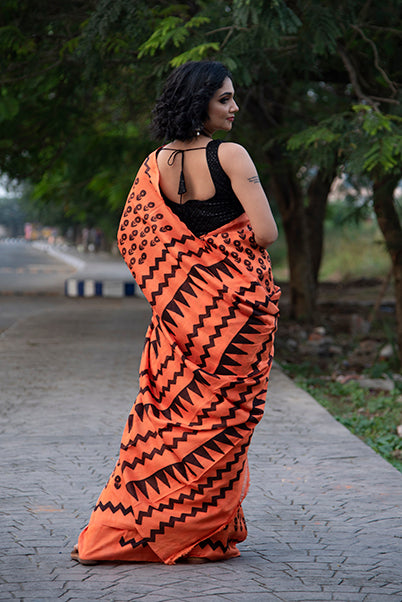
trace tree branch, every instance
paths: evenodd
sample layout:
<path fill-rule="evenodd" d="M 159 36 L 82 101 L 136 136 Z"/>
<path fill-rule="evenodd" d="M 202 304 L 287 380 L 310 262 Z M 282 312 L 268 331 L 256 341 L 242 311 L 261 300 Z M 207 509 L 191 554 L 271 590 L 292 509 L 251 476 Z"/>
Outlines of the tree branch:
<path fill-rule="evenodd" d="M 227 33 L 224 40 L 221 45 L 221 50 L 223 49 L 228 42 L 233 33 L 233 28 L 231 28 Z"/>
<path fill-rule="evenodd" d="M 356 71 L 351 62 L 344 48 L 338 43 L 337 47 L 338 53 L 341 58 L 344 65 L 349 75 L 350 81 L 353 87 L 358 98 L 373 107 L 374 110 L 378 112 L 378 103 L 368 96 L 364 94 L 362 90 L 358 81 L 358 77 Z"/>
<path fill-rule="evenodd" d="M 31 71 L 26 72 L 22 75 L 17 77 L 5 79 L 4 80 L 0 79 L 1 86 L 2 85 L 12 84 L 17 82 L 22 81 L 28 78 L 31 79 L 43 74 L 44 73 L 57 67 L 62 63 L 61 59 L 57 60 L 57 61 L 46 67 L 42 67 L 41 70 L 36 73 Z"/>
<path fill-rule="evenodd" d="M 402 29 L 398 29 L 390 27 L 379 26 L 371 24 L 367 24 L 366 27 L 375 30 L 377 30 L 392 33 L 398 36 L 402 37 Z"/>
<path fill-rule="evenodd" d="M 375 66 L 380 73 L 388 84 L 392 91 L 392 96 L 395 96 L 397 93 L 397 89 L 386 73 L 382 68 L 379 63 L 379 56 L 377 48 L 374 42 L 369 38 L 365 34 L 361 29 L 361 28 L 355 25 L 351 25 L 352 29 L 355 29 L 361 36 L 365 41 L 369 43 L 373 51 L 374 55 L 374 62 Z"/>
<path fill-rule="evenodd" d="M 232 33 L 234 30 L 239 31 L 248 31 L 248 29 L 249 28 L 231 25 L 230 26 L 226 26 L 222 27 L 206 32 L 206 36 L 212 35 L 223 31 L 228 31 L 228 30 Z"/>
<path fill-rule="evenodd" d="M 371 2 L 371 0 L 367 0 L 367 1 L 364 6 L 363 6 L 359 16 L 360 16 L 360 18 L 364 20 L 366 17 L 368 9 L 369 10 Z"/>
<path fill-rule="evenodd" d="M 400 103 L 398 100 L 389 98 L 380 97 L 374 96 L 372 95 L 371 97 L 372 99 L 380 102 L 392 104 L 397 105 L 401 104 Z"/>

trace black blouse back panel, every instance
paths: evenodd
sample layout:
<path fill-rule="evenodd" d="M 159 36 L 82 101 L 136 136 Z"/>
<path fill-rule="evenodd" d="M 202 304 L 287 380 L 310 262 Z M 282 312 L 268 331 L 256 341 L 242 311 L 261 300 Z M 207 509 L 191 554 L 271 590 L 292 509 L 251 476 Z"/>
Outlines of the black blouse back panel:
<path fill-rule="evenodd" d="M 206 147 L 206 157 L 208 166 L 215 189 L 215 195 L 211 198 L 207 200 L 202 200 L 191 199 L 181 204 L 170 200 L 162 193 L 163 198 L 169 207 L 185 224 L 194 235 L 198 237 L 208 233 L 228 223 L 244 213 L 244 209 L 234 192 L 229 178 L 223 169 L 218 158 L 218 149 L 223 140 L 211 140 Z"/>

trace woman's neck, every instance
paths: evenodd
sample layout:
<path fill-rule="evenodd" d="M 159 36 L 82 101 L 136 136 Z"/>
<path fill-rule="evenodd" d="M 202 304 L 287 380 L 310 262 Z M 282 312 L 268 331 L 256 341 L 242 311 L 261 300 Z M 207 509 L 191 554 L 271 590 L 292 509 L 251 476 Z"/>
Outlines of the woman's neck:
<path fill-rule="evenodd" d="M 202 136 L 212 139 L 212 133 L 211 133 L 204 129 L 203 129 L 201 130 L 200 130 L 196 137 L 198 138 Z"/>
<path fill-rule="evenodd" d="M 180 149 L 196 147 L 201 147 L 205 146 L 212 140 L 212 136 L 209 136 L 202 134 L 189 140 L 183 141 L 177 139 L 166 145 L 168 147 Z"/>

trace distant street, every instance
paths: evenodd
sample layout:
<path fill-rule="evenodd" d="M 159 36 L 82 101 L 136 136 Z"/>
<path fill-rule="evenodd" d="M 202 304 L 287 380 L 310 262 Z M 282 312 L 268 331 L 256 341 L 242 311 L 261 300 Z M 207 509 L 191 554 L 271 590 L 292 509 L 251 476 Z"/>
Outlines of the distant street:
<path fill-rule="evenodd" d="M 59 260 L 35 248 L 27 241 L 9 239 L 11 240 L 0 241 L 0 295 L 9 294 L 64 294 L 64 281 L 75 272 L 74 268 Z"/>
<path fill-rule="evenodd" d="M 75 272 L 74 268 L 59 260 L 35 248 L 28 242 L 17 240 L 0 241 L 0 333 L 9 328 L 20 319 L 66 304 L 68 300 L 64 297 L 64 281 Z"/>

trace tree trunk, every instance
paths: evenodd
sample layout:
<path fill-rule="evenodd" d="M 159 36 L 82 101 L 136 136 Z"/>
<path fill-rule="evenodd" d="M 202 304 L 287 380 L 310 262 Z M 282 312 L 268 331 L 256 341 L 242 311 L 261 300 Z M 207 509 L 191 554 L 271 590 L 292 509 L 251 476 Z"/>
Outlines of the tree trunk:
<path fill-rule="evenodd" d="M 324 220 L 327 198 L 333 177 L 325 174 L 323 169 L 319 171 L 308 189 L 309 205 L 305 207 L 305 195 L 296 174 L 298 169 L 289 159 L 287 152 L 279 141 L 268 148 L 264 154 L 267 159 L 269 174 L 269 184 L 270 194 L 276 202 L 280 211 L 287 245 L 290 286 L 290 317 L 308 322 L 313 322 L 316 302 L 318 275 L 322 257 Z M 243 103 L 252 105 L 249 115 L 256 131 L 256 140 L 262 135 L 262 139 L 258 141 L 258 145 L 263 147 L 271 130 L 284 121 L 283 108 L 286 104 L 285 99 L 271 103 L 272 92 L 269 86 L 258 88 L 251 97 L 248 90 Z"/>
<path fill-rule="evenodd" d="M 323 253 L 324 231 L 324 224 L 328 197 L 336 172 L 335 167 L 331 172 L 323 169 L 319 169 L 309 186 L 307 192 L 309 202 L 306 211 L 306 216 L 309 235 L 308 239 L 309 243 L 314 283 L 317 287 L 320 267 Z"/>
<path fill-rule="evenodd" d="M 284 231 L 286 236 L 290 283 L 290 317 L 308 322 L 313 322 L 316 296 L 316 288 L 314 280 L 310 250 L 308 228 L 304 205 L 303 193 L 291 166 L 278 162 L 270 156 L 269 160 L 270 178 L 270 189 L 273 197 L 277 203 L 281 214 Z"/>
<path fill-rule="evenodd" d="M 394 192 L 400 178 L 393 176 L 385 176 L 374 181 L 373 186 L 373 201 L 378 223 L 386 242 L 387 248 L 391 258 L 393 269 L 396 305 L 397 341 L 400 361 L 402 364 L 402 225 L 395 207 L 394 198 Z"/>

